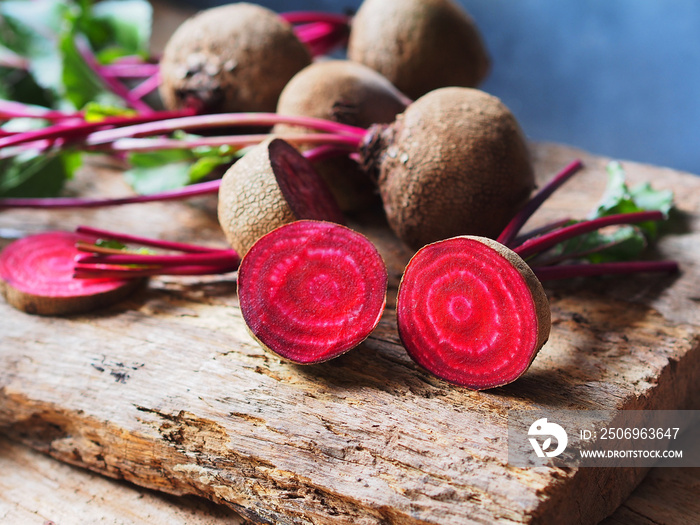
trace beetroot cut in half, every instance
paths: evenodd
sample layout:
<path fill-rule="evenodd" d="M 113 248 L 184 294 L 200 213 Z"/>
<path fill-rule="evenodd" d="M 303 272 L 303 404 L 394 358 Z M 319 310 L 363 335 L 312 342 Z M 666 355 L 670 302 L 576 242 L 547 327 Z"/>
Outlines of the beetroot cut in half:
<path fill-rule="evenodd" d="M 8 303 L 17 309 L 33 314 L 55 316 L 90 312 L 98 308 L 110 305 L 124 298 L 142 284 L 143 279 L 80 279 L 73 276 L 76 256 L 80 253 L 76 247 L 76 242 L 88 240 L 92 243 L 95 239 L 71 232 L 51 231 L 28 236 L 13 242 L 0 252 L 0 287 Z"/>
<path fill-rule="evenodd" d="M 260 238 L 245 255 L 238 270 L 238 290 L 240 306 L 245 323 L 252 336 L 265 348 L 290 361 L 301 364 L 320 363 L 336 357 L 360 344 L 376 327 L 382 315 L 386 301 L 388 274 L 384 261 L 372 243 L 364 236 L 344 226 L 322 221 L 300 220 L 280 227 Z"/>
<path fill-rule="evenodd" d="M 492 239 L 472 236 L 461 236 L 429 244 L 416 253 L 406 267 L 399 289 L 397 301 L 397 321 L 400 338 L 411 358 L 422 367 L 446 381 L 475 390 L 482 390 L 509 384 L 524 373 L 550 335 L 551 317 L 548 301 L 541 284 L 527 264 L 514 252 Z"/>

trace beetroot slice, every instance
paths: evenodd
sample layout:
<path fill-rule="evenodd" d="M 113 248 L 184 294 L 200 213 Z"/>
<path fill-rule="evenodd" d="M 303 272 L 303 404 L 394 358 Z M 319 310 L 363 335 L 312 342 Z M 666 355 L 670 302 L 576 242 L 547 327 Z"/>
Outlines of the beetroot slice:
<path fill-rule="evenodd" d="M 430 244 L 418 251 L 407 265 L 399 289 L 397 301 L 397 321 L 400 338 L 412 359 L 433 374 L 452 383 L 479 390 L 501 386 L 513 381 L 526 371 L 538 351 L 548 339 L 551 321 L 548 301 L 540 283 L 524 261 L 507 248 L 493 240 L 479 237 L 461 236 Z"/>
<path fill-rule="evenodd" d="M 373 244 L 362 235 L 346 227 L 328 222 L 301 220 L 279 227 L 258 240 L 243 258 L 238 273 L 238 290 L 240 306 L 245 323 L 253 337 L 264 347 L 284 358 L 296 363 L 305 364 L 319 363 L 334 358 L 356 346 L 366 338 L 378 324 L 385 306 L 388 277 L 386 266 Z"/>
<path fill-rule="evenodd" d="M 78 241 L 87 241 L 94 242 L 94 238 L 69 232 L 53 231 L 32 235 L 15 241 L 6 247 L 0 254 L 0 277 L 2 281 L 2 292 L 9 304 L 28 313 L 43 315 L 64 315 L 82 312 L 88 312 L 122 299 L 137 287 L 143 280 L 123 279 L 73 279 L 75 257 L 79 252 L 75 246 Z"/>

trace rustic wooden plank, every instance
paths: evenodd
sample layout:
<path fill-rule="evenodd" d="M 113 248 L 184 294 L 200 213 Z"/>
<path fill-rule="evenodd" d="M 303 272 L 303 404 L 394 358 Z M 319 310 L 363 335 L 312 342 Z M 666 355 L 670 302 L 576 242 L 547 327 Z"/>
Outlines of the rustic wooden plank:
<path fill-rule="evenodd" d="M 657 524 L 680 525 L 692 525 L 700 522 L 700 502 L 697 497 L 700 492 L 700 469 L 688 467 L 661 468 L 653 468 L 643 482 L 617 510 L 614 514 L 602 522 L 601 525 L 652 525 Z M 688 461 L 697 462 L 700 458 L 700 449 L 697 445 L 700 441 L 700 424 L 687 432 L 682 441 L 688 445 L 683 448 L 688 455 Z"/>
<path fill-rule="evenodd" d="M 197 494 L 225 503 L 253 520 L 280 523 L 432 523 L 551 522 L 592 523 L 611 513 L 645 474 L 627 469 L 517 469 L 506 465 L 507 410 L 519 408 L 555 408 L 626 409 L 697 408 L 700 355 L 697 296 L 692 284 L 698 281 L 698 178 L 632 163 L 627 165 L 631 180 L 648 180 L 677 190 L 686 225 L 663 242 L 659 252 L 679 258 L 684 270 L 679 277 L 576 281 L 548 287 L 554 322 L 552 337 L 525 376 L 514 384 L 489 392 L 475 393 L 452 387 L 416 369 L 399 344 L 390 307 L 376 331 L 360 348 L 332 362 L 313 367 L 292 366 L 260 350 L 243 328 L 235 296 L 235 274 L 206 279 L 156 278 L 147 289 L 107 311 L 64 319 L 32 317 L 0 304 L 0 425 L 6 433 L 62 460 L 147 487 L 175 494 Z M 212 199 L 199 199 L 190 204 L 166 203 L 78 213 L 11 212 L 0 215 L 3 227 L 25 231 L 84 223 L 176 239 L 223 243 L 214 220 Z M 605 186 L 604 160 L 552 144 L 534 148 L 541 182 L 577 155 L 584 158 L 588 169 L 549 202 L 535 222 L 587 212 Z M 358 218 L 354 224 L 377 242 L 391 267 L 393 294 L 403 264 L 409 255 L 374 218 Z M 94 183 L 93 192 L 126 192 L 118 176 L 101 171 L 82 174 Z"/>
<path fill-rule="evenodd" d="M 201 498 L 189 497 L 176 497 L 143 489 L 135 490 L 134 486 L 120 482 L 63 463 L 0 436 L 0 507 L 0 524 L 31 524 L 108 523 L 114 525 L 132 525 L 138 523 L 147 523 L 151 525 L 212 525 L 216 524 L 241 525 L 242 519 L 228 507 L 213 504 Z"/>
<path fill-rule="evenodd" d="M 66 465 L 24 446 L 0 437 L 0 472 L 5 473 L 0 480 L 0 523 L 33 523 L 38 518 L 46 523 L 72 523 L 78 515 L 85 521 L 123 525 L 138 523 L 148 523 L 152 525 L 240 523 L 240 518 L 225 507 L 194 497 L 176 497 L 152 491 L 97 475 L 86 470 Z M 700 522 L 700 505 L 696 497 L 700 490 L 700 469 L 694 468 L 654 468 L 614 514 L 604 520 L 600 525 L 651 525 L 656 524 L 691 525 Z M 700 443 L 700 427 L 690 430 L 684 439 L 686 443 Z M 700 458 L 700 448 L 693 446 L 684 449 L 696 458 Z"/>

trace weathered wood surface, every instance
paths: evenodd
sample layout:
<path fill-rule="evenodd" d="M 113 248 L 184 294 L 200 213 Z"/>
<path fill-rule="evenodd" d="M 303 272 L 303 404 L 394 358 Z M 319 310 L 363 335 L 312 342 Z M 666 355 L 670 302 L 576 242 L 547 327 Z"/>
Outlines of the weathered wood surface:
<path fill-rule="evenodd" d="M 21 524 L 65 525 L 76 522 L 78 516 L 82 523 L 107 523 L 115 525 L 132 525 L 146 523 L 150 525 L 212 525 L 217 524 L 240 525 L 246 522 L 226 506 L 191 496 L 176 497 L 108 478 L 62 463 L 32 449 L 0 436 L 0 513 L 0 523 Z M 696 497 L 700 492 L 700 469 L 684 467 L 653 468 L 644 480 L 616 511 L 600 525 L 696 525 L 700 520 L 700 503 Z M 688 432 L 684 439 L 688 443 L 700 443 L 700 425 Z M 693 456 L 695 463 L 700 457 L 700 448 L 691 446 L 684 449 Z"/>
<path fill-rule="evenodd" d="M 10 525 L 50 525 L 89 524 L 132 525 L 136 524 L 165 525 L 241 525 L 242 520 L 234 511 L 224 506 L 216 506 L 201 498 L 189 497 L 178 497 L 137 488 L 132 485 L 107 478 L 57 461 L 41 453 L 0 436 L 0 523 Z"/>
<path fill-rule="evenodd" d="M 697 496 L 700 492 L 700 468 L 676 467 L 674 468 L 653 468 L 644 480 L 616 511 L 613 515 L 603 521 L 600 525 L 695 525 L 700 522 L 700 501 Z M 686 442 L 694 444 L 684 449 L 688 452 L 689 460 L 697 461 L 700 457 L 700 426 L 696 426 L 684 438 Z"/>
<path fill-rule="evenodd" d="M 236 303 L 235 274 L 206 279 L 182 278 L 157 279 L 131 299 L 103 312 L 63 319 L 29 316 L 0 303 L 0 425 L 5 433 L 66 462 L 172 494 L 198 494 L 226 504 L 255 521 L 279 523 L 387 523 L 596 522 L 613 511 L 645 474 L 627 469 L 518 469 L 507 466 L 506 436 L 507 410 L 519 408 L 588 408 L 593 409 L 698 408 L 700 314 L 697 304 L 700 178 L 626 162 L 629 178 L 675 189 L 684 221 L 659 247 L 659 255 L 679 259 L 684 269 L 679 277 L 638 277 L 573 281 L 548 287 L 554 322 L 552 336 L 527 374 L 513 385 L 478 394 L 450 386 L 416 369 L 399 345 L 391 306 L 401 269 L 410 254 L 393 241 L 381 224 L 363 220 L 355 224 L 379 244 L 392 273 L 389 307 L 378 329 L 361 347 L 332 362 L 314 367 L 293 366 L 263 352 L 245 332 Z M 0 227 L 23 232 L 82 223 L 173 239 L 224 244 L 215 222 L 213 197 L 185 203 L 163 203 L 82 212 L 2 212 Z M 605 184 L 604 160 L 559 146 L 539 145 L 535 148 L 539 178 L 544 179 L 579 155 L 588 168 L 551 199 L 533 223 L 563 216 L 582 216 L 599 197 Z M 118 175 L 101 172 L 85 191 L 118 193 L 126 191 Z"/>

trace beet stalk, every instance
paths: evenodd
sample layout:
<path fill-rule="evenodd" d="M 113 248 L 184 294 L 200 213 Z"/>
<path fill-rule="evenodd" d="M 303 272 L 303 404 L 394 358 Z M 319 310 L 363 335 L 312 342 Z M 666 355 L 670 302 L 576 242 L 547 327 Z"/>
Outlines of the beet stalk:
<path fill-rule="evenodd" d="M 550 194 L 582 167 L 578 161 L 569 165 L 523 207 L 496 240 L 472 236 L 455 237 L 427 245 L 416 253 L 407 266 L 400 284 L 397 301 L 397 321 L 400 338 L 411 358 L 418 364 L 438 377 L 474 390 L 488 389 L 510 383 L 525 372 L 548 337 L 551 322 L 548 302 L 540 280 L 548 280 L 598 275 L 655 272 L 673 273 L 680 269 L 675 261 L 629 261 L 589 264 L 567 264 L 530 267 L 525 259 L 532 258 L 567 240 L 609 226 L 662 220 L 666 215 L 659 211 L 645 211 L 605 216 L 565 226 L 558 223 L 548 226 L 538 235 L 529 236 L 518 246 L 511 249 L 498 241 L 517 244 L 516 235 L 527 219 Z"/>
<path fill-rule="evenodd" d="M 509 246 L 513 243 L 518 233 L 526 222 L 549 196 L 557 189 L 583 168 L 583 164 L 578 158 L 568 165 L 553 178 L 540 190 L 527 203 L 511 220 L 503 230 L 497 239 L 500 243 Z"/>
<path fill-rule="evenodd" d="M 236 252 L 230 249 L 211 248 L 202 246 L 148 238 L 82 226 L 77 228 L 77 233 L 84 234 L 106 241 L 142 246 L 162 250 L 182 252 L 178 254 L 166 253 L 134 253 L 121 248 L 113 248 L 94 243 L 79 242 L 76 247 L 79 252 L 74 258 L 74 277 L 79 279 L 94 278 L 136 278 L 159 275 L 196 275 L 219 274 L 236 271 L 241 260 Z"/>
<path fill-rule="evenodd" d="M 388 275 L 384 262 L 372 243 L 362 235 L 343 226 L 326 222 L 301 220 L 278 228 L 259 239 L 243 258 L 238 274 L 238 293 L 243 318 L 251 334 L 263 347 L 292 362 L 303 364 L 319 363 L 336 357 L 361 343 L 378 324 L 385 306 Z"/>
<path fill-rule="evenodd" d="M 588 233 L 607 226 L 638 223 L 648 221 L 658 221 L 665 218 L 664 214 L 659 211 L 644 211 L 646 212 L 625 213 L 601 217 L 573 224 L 525 241 L 513 250 L 524 258 L 528 258 L 544 251 L 564 241 L 583 234 Z"/>
<path fill-rule="evenodd" d="M 145 277 L 156 275 L 190 275 L 221 274 L 237 270 L 240 259 L 233 250 L 214 248 L 142 237 L 82 226 L 74 232 L 53 231 L 27 236 L 8 245 L 0 254 L 0 288 L 8 303 L 21 310 L 38 315 L 64 315 L 90 312 L 100 307 L 109 305 L 125 297 L 143 283 Z M 130 252 L 123 248 L 113 248 L 99 241 L 107 241 L 145 246 L 179 254 Z"/>

